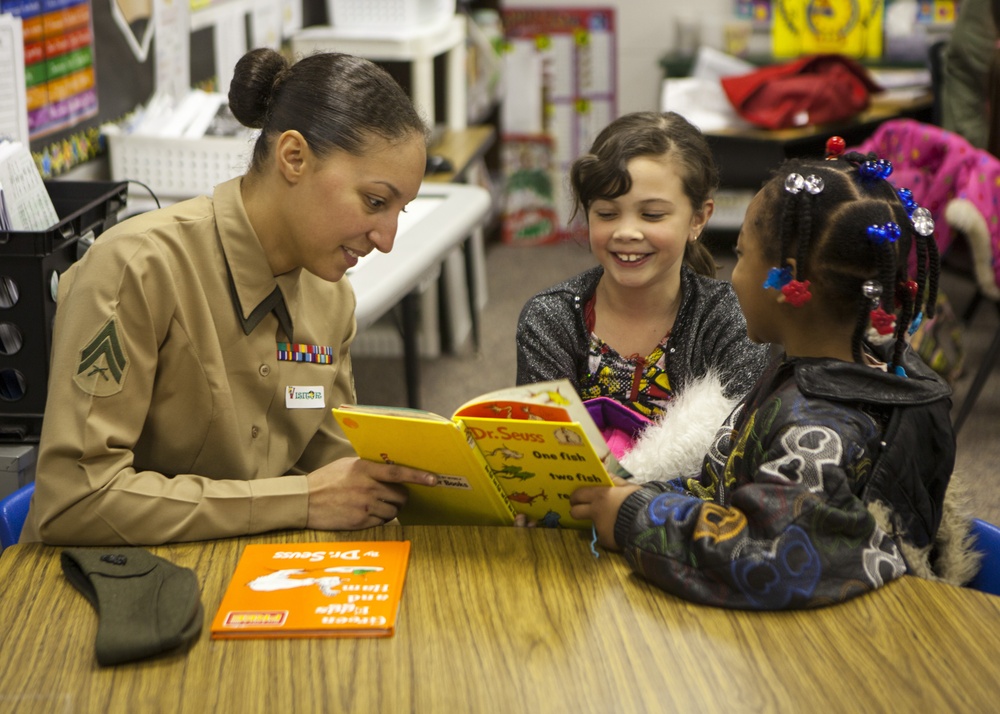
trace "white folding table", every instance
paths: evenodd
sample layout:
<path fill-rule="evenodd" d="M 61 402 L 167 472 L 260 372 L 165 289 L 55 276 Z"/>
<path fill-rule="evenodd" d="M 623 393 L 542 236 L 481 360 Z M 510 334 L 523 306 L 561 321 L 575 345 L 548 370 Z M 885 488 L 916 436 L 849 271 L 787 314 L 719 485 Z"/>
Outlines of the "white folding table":
<path fill-rule="evenodd" d="M 389 253 L 372 252 L 346 274 L 354 289 L 357 301 L 356 316 L 359 333 L 399 304 L 402 312 L 401 324 L 408 405 L 415 408 L 419 406 L 419 354 L 417 344 L 417 288 L 440 268 L 441 263 L 453 249 L 462 245 L 466 251 L 466 267 L 471 272 L 472 264 L 468 254 L 472 233 L 486 220 L 491 208 L 491 195 L 486 189 L 473 185 L 424 182 L 416 198 L 401 215 L 393 248 Z M 474 341 L 478 341 L 478 304 L 475 276 L 467 274 Z"/>

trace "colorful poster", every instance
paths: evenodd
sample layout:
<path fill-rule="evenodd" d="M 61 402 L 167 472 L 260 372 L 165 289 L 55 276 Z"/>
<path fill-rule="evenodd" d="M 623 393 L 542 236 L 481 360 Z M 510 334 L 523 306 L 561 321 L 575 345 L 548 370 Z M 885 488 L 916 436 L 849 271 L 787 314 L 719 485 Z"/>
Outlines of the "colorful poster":
<path fill-rule="evenodd" d="M 735 18 L 743 20 L 750 20 L 756 25 L 765 25 L 770 26 L 771 18 L 771 0 L 734 0 L 734 9 L 733 14 Z"/>
<path fill-rule="evenodd" d="M 0 0 L 0 12 L 14 14 L 22 19 L 24 46 L 24 61 L 29 133 L 32 140 L 72 126 L 97 114 L 98 100 L 95 70 L 94 42 L 90 0 Z"/>
<path fill-rule="evenodd" d="M 920 0 L 917 7 L 916 23 L 926 25 L 951 25 L 956 21 L 958 4 L 957 0 Z"/>
<path fill-rule="evenodd" d="M 879 0 L 774 0 L 773 19 L 773 55 L 778 58 L 789 58 L 804 55 L 824 53 L 837 53 L 856 58 L 881 58 L 882 51 L 884 2 Z"/>
<path fill-rule="evenodd" d="M 556 176 L 567 176 L 572 161 L 586 152 L 599 131 L 617 117 L 617 62 L 615 9 L 598 7 L 538 9 L 503 7 L 503 23 L 509 45 L 530 49 L 542 57 L 544 131 L 551 139 Z M 578 232 L 578 227 L 571 230 L 567 226 L 572 210 L 569 197 L 556 192 L 556 203 L 563 235 L 569 236 Z M 527 83 L 508 81 L 508 95 L 503 101 L 523 101 L 517 95 Z"/>

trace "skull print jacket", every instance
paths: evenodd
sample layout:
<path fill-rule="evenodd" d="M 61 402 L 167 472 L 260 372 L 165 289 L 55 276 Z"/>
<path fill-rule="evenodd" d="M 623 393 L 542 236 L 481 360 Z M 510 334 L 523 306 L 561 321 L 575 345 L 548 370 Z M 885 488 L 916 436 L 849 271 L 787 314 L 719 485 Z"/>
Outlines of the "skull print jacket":
<path fill-rule="evenodd" d="M 776 360 L 718 431 L 699 475 L 649 482 L 626 499 L 616 521 L 615 538 L 633 568 L 652 583 L 682 598 L 711 605 L 747 609 L 784 609 L 816 607 L 839 602 L 876 588 L 908 572 L 961 583 L 976 573 L 974 553 L 964 560 L 942 557 L 945 551 L 965 548 L 969 519 L 945 504 L 955 456 L 955 437 L 950 422 L 950 387 L 908 349 L 903 361 L 906 377 L 872 366 L 827 359 L 781 357 Z"/>

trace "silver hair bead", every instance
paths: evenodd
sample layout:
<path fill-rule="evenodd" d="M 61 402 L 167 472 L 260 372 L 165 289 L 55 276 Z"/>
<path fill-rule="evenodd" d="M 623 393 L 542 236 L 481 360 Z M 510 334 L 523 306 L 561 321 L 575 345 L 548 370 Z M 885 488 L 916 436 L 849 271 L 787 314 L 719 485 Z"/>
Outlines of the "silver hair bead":
<path fill-rule="evenodd" d="M 879 282 L 871 280 L 866 280 L 862 285 L 862 291 L 864 296 L 869 299 L 877 299 L 881 297 L 882 293 L 882 287 Z"/>
<path fill-rule="evenodd" d="M 798 194 L 805 186 L 805 179 L 799 174 L 794 172 L 787 175 L 784 184 L 785 190 L 793 194 Z"/>
<path fill-rule="evenodd" d="M 926 237 L 934 234 L 935 224 L 930 210 L 925 207 L 917 207 L 912 213 L 911 218 L 915 231 L 922 236 Z"/>
<path fill-rule="evenodd" d="M 806 191 L 812 195 L 816 195 L 822 192 L 825 186 L 824 180 L 820 177 L 815 175 L 809 175 L 804 180 Z"/>

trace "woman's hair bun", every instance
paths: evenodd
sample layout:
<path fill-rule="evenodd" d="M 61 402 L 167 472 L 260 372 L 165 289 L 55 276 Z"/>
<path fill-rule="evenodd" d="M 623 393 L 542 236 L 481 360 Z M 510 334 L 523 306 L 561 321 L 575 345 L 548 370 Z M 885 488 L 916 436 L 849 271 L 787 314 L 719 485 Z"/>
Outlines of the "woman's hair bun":
<path fill-rule="evenodd" d="M 276 82 L 289 66 L 288 60 L 275 50 L 268 48 L 259 48 L 246 53 L 236 64 L 228 95 L 229 107 L 235 118 L 243 125 L 252 128 L 263 128 Z"/>

